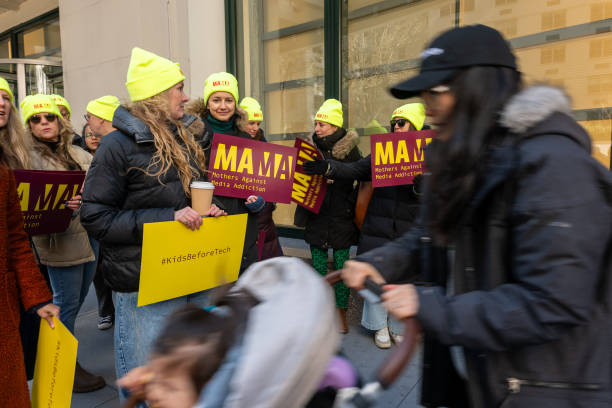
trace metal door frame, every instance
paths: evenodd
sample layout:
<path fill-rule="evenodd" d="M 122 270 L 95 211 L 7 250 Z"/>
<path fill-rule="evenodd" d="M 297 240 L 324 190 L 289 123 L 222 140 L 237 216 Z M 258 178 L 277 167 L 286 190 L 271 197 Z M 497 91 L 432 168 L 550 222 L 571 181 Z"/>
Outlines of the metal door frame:
<path fill-rule="evenodd" d="M 13 58 L 0 58 L 0 64 L 15 64 L 17 68 L 17 88 L 18 100 L 22 101 L 26 96 L 25 65 L 34 65 L 57 66 L 61 67 L 63 63 L 42 59 Z"/>

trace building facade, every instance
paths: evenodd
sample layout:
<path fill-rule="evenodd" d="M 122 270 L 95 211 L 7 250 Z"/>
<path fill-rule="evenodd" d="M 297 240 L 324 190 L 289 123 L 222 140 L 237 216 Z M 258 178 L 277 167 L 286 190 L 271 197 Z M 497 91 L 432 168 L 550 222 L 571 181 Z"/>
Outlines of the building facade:
<path fill-rule="evenodd" d="M 79 121 L 88 100 L 108 93 L 127 99 L 124 83 L 131 47 L 139 46 L 179 62 L 187 77 L 186 88 L 194 98 L 202 94 L 204 80 L 210 73 L 226 70 L 235 73 L 239 80 L 241 96 L 252 96 L 260 101 L 264 109 L 264 128 L 268 139 L 276 143 L 293 145 L 293 139 L 313 132 L 313 116 L 324 99 L 334 96 L 343 102 L 346 127 L 356 128 L 363 136 L 359 147 L 366 155 L 369 151 L 369 141 L 362 129 L 373 119 L 387 126 L 393 109 L 404 102 L 393 99 L 387 90 L 390 85 L 414 74 L 418 69 L 420 53 L 433 36 L 454 26 L 479 23 L 490 25 L 504 33 L 515 50 L 527 83 L 546 82 L 564 87 L 573 99 L 575 117 L 589 132 L 593 141 L 593 156 L 609 168 L 612 132 L 612 0 L 195 0 L 18 0 L 0 3 L 0 74 L 9 80 L 20 97 L 34 92 L 63 93 L 72 104 L 74 123 L 77 128 L 83 124 Z M 291 225 L 294 206 L 280 204 L 275 216 L 280 225 Z"/>

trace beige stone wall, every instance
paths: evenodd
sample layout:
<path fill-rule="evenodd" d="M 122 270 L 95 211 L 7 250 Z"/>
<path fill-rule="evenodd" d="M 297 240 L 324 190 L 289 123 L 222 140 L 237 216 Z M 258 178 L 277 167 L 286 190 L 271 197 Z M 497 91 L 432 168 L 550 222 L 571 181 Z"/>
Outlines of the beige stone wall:
<path fill-rule="evenodd" d="M 129 0 L 106 0 L 102 1 L 86 0 L 59 0 L 65 95 L 72 105 L 73 124 L 78 128 L 84 124 L 82 118 L 88 100 L 107 94 L 113 94 L 126 101 L 129 96 L 124 86 L 131 50 L 135 46 L 149 50 L 179 63 L 186 76 L 186 90 L 191 97 L 202 95 L 204 78 L 210 73 L 225 69 L 225 47 L 224 4 L 223 0 Z"/>

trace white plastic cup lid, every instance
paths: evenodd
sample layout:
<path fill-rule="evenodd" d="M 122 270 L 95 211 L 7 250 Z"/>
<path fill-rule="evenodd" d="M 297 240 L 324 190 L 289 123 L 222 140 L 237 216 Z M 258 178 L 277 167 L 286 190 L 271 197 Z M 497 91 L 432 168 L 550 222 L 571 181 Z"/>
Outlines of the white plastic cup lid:
<path fill-rule="evenodd" d="M 190 185 L 190 187 L 200 189 L 214 189 L 214 184 L 209 182 L 199 181 L 193 181 Z"/>

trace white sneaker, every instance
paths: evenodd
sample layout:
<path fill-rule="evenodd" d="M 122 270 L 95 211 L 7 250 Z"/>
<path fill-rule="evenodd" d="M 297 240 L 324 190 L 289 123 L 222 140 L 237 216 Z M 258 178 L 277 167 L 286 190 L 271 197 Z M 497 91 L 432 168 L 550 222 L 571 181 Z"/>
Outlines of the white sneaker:
<path fill-rule="evenodd" d="M 381 329 L 376 332 L 374 337 L 376 346 L 377 346 L 382 349 L 386 349 L 391 347 L 391 341 L 389 331 L 387 327 Z"/>
<path fill-rule="evenodd" d="M 394 332 L 390 332 L 390 336 L 393 342 L 397 345 L 398 345 L 403 341 L 404 337 L 403 335 L 392 333 Z"/>
<path fill-rule="evenodd" d="M 113 325 L 113 320 L 112 316 L 104 316 L 98 318 L 98 323 L 97 328 L 100 330 L 105 330 L 110 329 Z"/>

